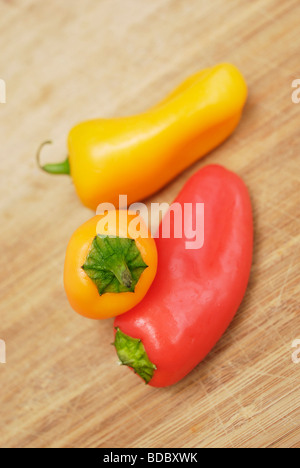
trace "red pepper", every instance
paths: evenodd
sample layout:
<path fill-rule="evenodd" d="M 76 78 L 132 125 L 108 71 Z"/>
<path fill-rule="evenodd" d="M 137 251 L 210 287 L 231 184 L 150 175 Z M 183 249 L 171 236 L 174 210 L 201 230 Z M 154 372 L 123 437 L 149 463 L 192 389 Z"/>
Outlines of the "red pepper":
<path fill-rule="evenodd" d="M 204 246 L 197 250 L 186 250 L 186 238 L 164 238 L 160 236 L 157 240 L 158 256 L 158 273 L 148 293 L 142 302 L 129 312 L 115 319 L 115 344 L 118 355 L 122 363 L 128 365 L 148 383 L 155 387 L 163 387 L 176 383 L 190 372 L 210 351 L 225 331 L 233 318 L 243 298 L 247 285 L 251 268 L 253 244 L 253 229 L 251 203 L 247 189 L 242 180 L 235 174 L 218 165 L 210 165 L 200 170 L 188 181 L 175 201 L 183 207 L 185 203 L 204 203 Z M 195 226 L 195 209 L 191 214 Z M 171 222 L 171 236 L 175 226 Z"/>

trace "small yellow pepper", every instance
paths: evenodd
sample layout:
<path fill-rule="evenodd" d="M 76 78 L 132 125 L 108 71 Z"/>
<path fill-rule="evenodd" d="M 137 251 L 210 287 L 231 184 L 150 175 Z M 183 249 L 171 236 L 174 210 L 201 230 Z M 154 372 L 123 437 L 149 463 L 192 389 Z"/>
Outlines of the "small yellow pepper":
<path fill-rule="evenodd" d="M 72 236 L 67 247 L 64 270 L 64 284 L 66 293 L 71 306 L 78 313 L 86 317 L 94 319 L 103 319 L 116 316 L 124 313 L 131 309 L 143 299 L 151 285 L 155 277 L 157 269 L 157 254 L 156 243 L 150 234 L 142 236 L 130 229 L 130 224 L 134 221 L 142 226 L 142 231 L 146 233 L 147 229 L 140 217 L 127 211 L 127 216 L 120 216 L 117 210 L 115 216 L 116 223 L 106 223 L 106 214 L 95 216 L 77 229 Z"/>
<path fill-rule="evenodd" d="M 156 106 L 141 114 L 122 118 L 98 119 L 80 123 L 71 130 L 68 138 L 69 158 L 61 164 L 49 164 L 42 167 L 45 171 L 52 173 L 71 173 L 78 196 L 87 207 L 94 209 L 102 202 L 109 202 L 117 206 L 120 194 L 128 195 L 128 204 L 144 199 L 160 189 L 186 168 L 224 141 L 233 131 L 239 122 L 247 94 L 247 88 L 244 78 L 235 66 L 225 63 L 200 71 L 186 80 L 165 99 Z"/>

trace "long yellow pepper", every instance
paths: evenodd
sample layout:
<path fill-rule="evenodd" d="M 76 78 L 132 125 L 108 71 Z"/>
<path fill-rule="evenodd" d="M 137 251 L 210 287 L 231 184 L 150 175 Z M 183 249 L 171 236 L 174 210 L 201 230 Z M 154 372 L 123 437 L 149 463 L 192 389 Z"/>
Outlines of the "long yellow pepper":
<path fill-rule="evenodd" d="M 70 132 L 68 139 L 69 158 L 61 164 L 48 164 L 42 167 L 46 171 L 52 173 L 71 173 L 78 196 L 86 206 L 95 210 L 99 203 L 108 202 L 112 203 L 117 207 L 120 194 L 128 195 L 128 204 L 144 199 L 160 189 L 186 168 L 223 142 L 233 131 L 239 122 L 247 94 L 247 88 L 244 78 L 235 66 L 224 63 L 201 71 L 190 77 L 161 102 L 144 113 L 128 117 L 90 120 L 76 125 Z"/>

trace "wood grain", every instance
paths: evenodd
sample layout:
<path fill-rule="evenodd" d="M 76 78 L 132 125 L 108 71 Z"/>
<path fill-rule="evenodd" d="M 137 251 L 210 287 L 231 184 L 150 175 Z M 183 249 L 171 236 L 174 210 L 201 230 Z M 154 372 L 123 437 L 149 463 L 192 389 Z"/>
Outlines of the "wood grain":
<path fill-rule="evenodd" d="M 300 5 L 298 1 L 266 0 L 262 1 L 140 0 L 62 1 L 2 0 L 0 4 L 0 75 L 7 83 L 7 104 L 0 104 L 1 172 L 0 203 L 1 223 L 0 238 L 1 254 L 0 289 L 1 305 L 0 338 L 6 340 L 7 364 L 0 364 L 0 445 L 4 447 L 300 447 L 299 366 L 291 361 L 292 341 L 300 336 L 299 291 L 299 203 L 300 104 L 291 103 L 292 80 L 300 77 L 299 59 L 300 47 L 299 25 Z M 185 379 L 171 388 L 155 389 L 144 386 L 127 369 L 118 367 L 112 346 L 112 321 L 96 322 L 83 319 L 71 311 L 63 291 L 62 275 L 65 247 L 73 230 L 92 215 L 76 198 L 71 181 L 67 177 L 52 178 L 38 171 L 34 157 L 36 149 L 43 140 L 51 138 L 55 143 L 45 151 L 45 159 L 55 161 L 65 156 L 67 131 L 78 121 L 97 116 L 111 117 L 139 112 L 157 101 L 190 73 L 221 61 L 233 62 L 243 71 L 249 86 L 249 97 L 242 121 L 234 135 L 217 150 L 188 170 L 150 201 L 171 201 L 191 174 L 208 163 L 219 163 L 235 171 L 245 180 L 252 197 L 255 222 L 255 249 L 251 279 L 243 304 L 229 329 L 210 355 Z"/>

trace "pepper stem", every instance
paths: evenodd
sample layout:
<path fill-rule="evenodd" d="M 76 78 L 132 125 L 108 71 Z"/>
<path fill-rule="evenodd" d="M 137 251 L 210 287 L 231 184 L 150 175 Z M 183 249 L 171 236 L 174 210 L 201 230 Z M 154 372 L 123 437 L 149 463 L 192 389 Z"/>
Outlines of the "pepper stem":
<path fill-rule="evenodd" d="M 133 279 L 129 269 L 125 261 L 121 261 L 120 263 L 115 263 L 113 260 L 109 266 L 109 267 L 111 271 L 116 277 L 120 283 L 121 284 L 127 288 L 131 288 L 132 287 Z"/>
<path fill-rule="evenodd" d="M 130 367 L 144 380 L 147 385 L 152 378 L 157 367 L 150 361 L 143 344 L 141 340 L 133 338 L 123 333 L 117 326 L 116 330 L 115 341 L 113 344 L 115 347 L 119 358 L 122 365 L 126 365 Z"/>
<path fill-rule="evenodd" d="M 82 268 L 91 280 L 93 281 L 97 288 L 100 296 L 105 293 L 113 293 L 134 292 L 137 284 L 143 272 L 147 267 L 134 240 L 129 238 L 114 237 L 97 235 L 94 239 L 84 264 Z"/>
<path fill-rule="evenodd" d="M 64 161 L 60 163 L 57 163 L 42 165 L 40 161 L 40 156 L 41 152 L 45 145 L 52 144 L 52 141 L 48 140 L 48 141 L 43 142 L 38 149 L 36 157 L 38 166 L 44 171 L 51 174 L 56 174 L 70 175 L 70 169 L 69 158 L 68 158 Z"/>

